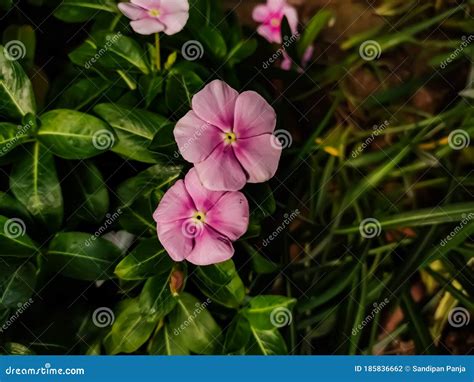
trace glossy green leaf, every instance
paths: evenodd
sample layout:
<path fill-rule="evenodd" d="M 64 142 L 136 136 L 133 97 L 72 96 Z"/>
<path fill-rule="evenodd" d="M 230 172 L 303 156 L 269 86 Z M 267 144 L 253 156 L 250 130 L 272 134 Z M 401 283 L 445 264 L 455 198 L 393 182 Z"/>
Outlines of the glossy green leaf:
<path fill-rule="evenodd" d="M 314 41 L 317 37 L 321 31 L 328 23 L 332 16 L 332 12 L 326 9 L 322 9 L 314 15 L 311 19 L 306 25 L 302 34 L 297 44 L 297 51 L 299 56 L 302 57 L 307 49 Z"/>
<path fill-rule="evenodd" d="M 144 240 L 137 245 L 117 266 L 114 273 L 120 278 L 126 280 L 139 280 L 169 272 L 172 268 L 173 262 L 159 242 L 156 237 L 154 238 Z"/>
<path fill-rule="evenodd" d="M 140 308 L 144 315 L 156 315 L 158 319 L 162 319 L 172 311 L 176 304 L 176 300 L 171 291 L 170 286 L 170 280 L 171 272 L 152 277 L 147 280 L 143 288 L 139 298 Z"/>
<path fill-rule="evenodd" d="M 38 137 L 41 143 L 45 145 L 53 154 L 66 159 L 86 159 L 98 155 L 111 148 L 114 144 L 116 139 L 109 126 L 99 119 L 90 115 L 72 110 L 63 109 L 59 109 L 48 112 L 41 116 L 41 127 L 38 133 Z"/>
<path fill-rule="evenodd" d="M 21 218 L 8 218 L 4 216 L 0 216 L 0 257 L 28 257 L 33 255 L 39 251 L 35 243 L 31 240 L 27 234 L 28 228 L 27 224 Z"/>
<path fill-rule="evenodd" d="M 150 316 L 146 316 L 141 312 L 138 298 L 123 301 L 119 304 L 113 325 L 110 331 L 104 339 L 104 344 L 107 354 L 132 353 L 141 347 L 150 337 L 157 323 L 156 317 Z"/>
<path fill-rule="evenodd" d="M 195 274 L 195 281 L 202 292 L 213 301 L 230 308 L 236 308 L 241 305 L 245 297 L 245 288 L 232 260 L 228 260 L 228 261 L 221 263 L 208 266 L 202 266 L 197 268 Z"/>
<path fill-rule="evenodd" d="M 29 113 L 35 114 L 36 108 L 35 98 L 30 80 L 27 76 L 19 63 L 15 61 L 14 50 L 8 57 L 4 54 L 8 50 L 3 46 L 0 45 L 0 115 L 5 115 L 9 117 L 18 119 Z"/>
<path fill-rule="evenodd" d="M 276 330 L 260 330 L 255 328 L 251 326 L 250 329 L 251 334 L 248 342 L 245 347 L 245 354 L 252 355 L 263 355 L 267 356 L 276 355 L 285 355 L 288 353 L 286 345 L 284 340 L 281 334 Z"/>
<path fill-rule="evenodd" d="M 175 342 L 180 346 L 197 354 L 214 354 L 218 349 L 222 347 L 221 330 L 207 309 L 210 300 L 202 303 L 193 296 L 187 293 L 182 293 L 177 298 L 177 305 L 171 314 L 169 319 L 170 325 L 170 330 L 175 336 Z"/>
<path fill-rule="evenodd" d="M 203 55 L 207 52 L 212 53 L 210 54 L 216 58 L 224 58 L 227 52 L 227 48 L 226 43 L 222 35 L 219 30 L 213 27 L 204 26 L 200 26 L 200 28 L 196 30 L 196 35 L 198 40 L 203 43 L 204 49 Z"/>
<path fill-rule="evenodd" d="M 171 332 L 168 324 L 164 324 L 158 332 L 157 332 L 149 343 L 148 348 L 148 354 L 153 355 L 189 355 L 189 350 L 181 346 L 175 339 L 175 335 Z"/>
<path fill-rule="evenodd" d="M 113 104 L 101 104 L 94 107 L 94 112 L 107 122 L 114 130 L 119 140 L 112 150 L 117 153 L 127 158 L 147 163 L 157 163 L 163 156 L 149 150 L 148 147 L 156 136 L 164 126 L 169 125 L 169 121 L 165 118 L 157 114 L 143 110 L 126 108 Z"/>
<path fill-rule="evenodd" d="M 277 327 L 289 325 L 292 321 L 292 315 L 291 310 L 297 301 L 295 299 L 283 296 L 269 295 L 261 295 L 252 298 L 249 302 L 249 306 L 242 310 L 242 314 L 248 319 L 252 327 L 261 330 L 270 330 Z"/>
<path fill-rule="evenodd" d="M 232 48 L 227 57 L 227 61 L 232 65 L 238 64 L 244 60 L 249 57 L 257 50 L 258 44 L 255 39 L 246 40 L 240 41 L 237 45 Z"/>
<path fill-rule="evenodd" d="M 95 17 L 100 12 L 111 12 L 113 13 L 118 12 L 116 5 L 116 3 L 110 0 L 63 0 L 54 11 L 54 16 L 63 21 L 68 22 L 85 22 Z"/>
<path fill-rule="evenodd" d="M 10 152 L 16 147 L 28 139 L 28 129 L 23 127 L 22 126 L 4 122 L 0 122 L 0 158 L 6 155 Z"/>
<path fill-rule="evenodd" d="M 251 334 L 250 325 L 247 319 L 240 314 L 237 314 L 232 321 L 226 333 L 225 342 L 224 348 L 226 353 L 236 352 L 239 353 L 246 346 L 250 339 Z"/>
<path fill-rule="evenodd" d="M 28 302 L 31 303 L 29 299 L 32 296 L 35 289 L 37 276 L 36 273 L 36 268 L 31 262 L 17 261 L 0 261 L 0 307 L 18 309 L 18 304 L 22 305 Z"/>
<path fill-rule="evenodd" d="M 32 221 L 28 211 L 23 204 L 22 204 L 17 200 L 13 197 L 6 193 L 0 191 L 0 215 L 10 218 L 19 218 L 23 220 L 27 225 L 32 225 Z"/>
<path fill-rule="evenodd" d="M 110 242 L 106 240 L 91 234 L 76 232 L 58 233 L 51 242 L 47 253 L 48 265 L 67 277 L 83 280 L 103 280 L 112 277 L 115 265 L 121 254 L 120 249 Z"/>
<path fill-rule="evenodd" d="M 172 69 L 167 77 L 166 90 L 166 103 L 169 109 L 176 115 L 184 115 L 191 107 L 191 102 L 193 95 L 199 91 L 203 87 L 204 83 L 200 77 L 196 73 L 188 71 L 183 71 L 176 69 Z"/>
<path fill-rule="evenodd" d="M 25 153 L 13 166 L 10 178 L 10 188 L 15 197 L 25 206 L 38 223 L 49 230 L 54 232 L 61 226 L 63 218 L 63 201 L 60 183 L 59 183 L 53 157 L 47 149 L 38 143 L 28 146 L 28 153 Z"/>
<path fill-rule="evenodd" d="M 80 110 L 84 108 L 95 100 L 99 98 L 113 85 L 111 82 L 100 77 L 90 77 L 81 79 L 69 86 L 61 95 L 56 107 L 62 109 L 69 109 Z"/>

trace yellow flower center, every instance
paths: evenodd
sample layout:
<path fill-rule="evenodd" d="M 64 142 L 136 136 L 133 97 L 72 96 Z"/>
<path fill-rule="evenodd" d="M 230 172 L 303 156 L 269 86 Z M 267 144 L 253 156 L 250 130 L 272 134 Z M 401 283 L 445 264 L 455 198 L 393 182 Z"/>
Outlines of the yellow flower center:
<path fill-rule="evenodd" d="M 280 26 L 280 22 L 281 23 L 279 19 L 277 18 L 272 18 L 270 22 L 271 26 L 276 27 Z"/>
<path fill-rule="evenodd" d="M 200 211 L 196 211 L 193 216 L 194 222 L 197 223 L 204 223 L 206 219 L 206 217 L 205 213 Z"/>
<path fill-rule="evenodd" d="M 226 144 L 230 144 L 234 143 L 237 139 L 235 134 L 232 132 L 226 132 L 224 136 L 224 141 Z"/>
<path fill-rule="evenodd" d="M 159 17 L 161 13 L 162 12 L 158 9 L 150 9 L 149 12 L 148 12 L 151 17 Z"/>

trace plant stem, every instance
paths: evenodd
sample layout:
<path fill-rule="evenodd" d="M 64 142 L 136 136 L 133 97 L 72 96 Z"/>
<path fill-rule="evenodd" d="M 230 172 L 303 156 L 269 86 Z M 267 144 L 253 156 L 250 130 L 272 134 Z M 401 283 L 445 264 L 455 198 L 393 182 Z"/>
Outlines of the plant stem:
<path fill-rule="evenodd" d="M 161 71 L 161 61 L 160 44 L 160 40 L 159 33 L 155 33 L 155 59 L 156 67 L 157 71 Z"/>

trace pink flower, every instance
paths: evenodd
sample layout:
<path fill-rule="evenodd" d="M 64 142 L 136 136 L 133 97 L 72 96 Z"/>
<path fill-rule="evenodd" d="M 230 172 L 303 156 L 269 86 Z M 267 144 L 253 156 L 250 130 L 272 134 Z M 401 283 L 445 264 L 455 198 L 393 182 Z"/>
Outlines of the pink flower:
<path fill-rule="evenodd" d="M 281 24 L 284 16 L 286 16 L 292 32 L 293 33 L 297 33 L 298 16 L 295 8 L 287 4 L 286 0 L 267 0 L 267 5 L 257 5 L 254 9 L 252 14 L 253 20 L 261 24 L 256 31 L 271 43 L 282 43 L 281 30 Z"/>
<path fill-rule="evenodd" d="M 225 261 L 233 257 L 234 251 L 232 243 L 244 234 L 248 228 L 249 218 L 249 207 L 247 199 L 241 192 L 220 192 L 210 191 L 204 188 L 197 175 L 195 169 L 190 169 L 184 180 L 178 180 L 165 194 L 153 216 L 157 224 L 158 237 L 163 246 L 174 261 L 181 261 L 186 260 L 196 265 L 209 265 Z"/>
<path fill-rule="evenodd" d="M 186 160 L 194 164 L 198 175 L 204 186 L 210 190 L 219 191 L 236 191 L 242 189 L 247 182 L 254 183 L 264 182 L 273 177 L 277 169 L 281 154 L 282 148 L 280 143 L 273 133 L 276 123 L 276 115 L 274 109 L 257 93 L 253 91 L 247 91 L 240 94 L 224 82 L 216 79 L 195 95 L 192 100 L 192 110 L 178 121 L 174 130 L 174 135 L 181 153 Z"/>
<path fill-rule="evenodd" d="M 184 28 L 189 16 L 189 5 L 188 0 L 131 0 L 131 3 L 119 3 L 118 6 L 121 12 L 127 17 L 132 20 L 130 24 L 133 30 L 137 33 L 144 35 L 148 35 L 160 32 L 163 32 L 168 35 L 172 35 L 178 33 Z"/>
<path fill-rule="evenodd" d="M 306 50 L 302 58 L 301 64 L 300 68 L 299 65 L 297 71 L 301 73 L 302 73 L 304 68 L 305 68 L 312 58 L 314 53 L 314 48 L 311 44 Z M 282 69 L 287 71 L 291 70 L 292 65 L 293 61 L 289 55 L 285 52 L 283 54 L 283 59 L 280 66 L 281 68 Z"/>

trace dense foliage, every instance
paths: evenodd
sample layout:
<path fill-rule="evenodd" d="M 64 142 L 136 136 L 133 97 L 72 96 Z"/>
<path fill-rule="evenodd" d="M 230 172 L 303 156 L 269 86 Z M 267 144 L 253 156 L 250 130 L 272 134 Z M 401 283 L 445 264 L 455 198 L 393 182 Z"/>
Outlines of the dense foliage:
<path fill-rule="evenodd" d="M 183 31 L 171 36 L 160 34 L 160 40 L 134 33 L 114 0 L 0 0 L 0 31 L 4 36 L 0 52 L 0 255 L 0 348 L 3 353 L 68 354 L 341 354 L 403 352 L 402 342 L 408 344 L 409 352 L 428 353 L 467 352 L 463 339 L 470 326 L 453 324 L 454 314 L 470 312 L 474 309 L 472 275 L 474 249 L 473 152 L 469 142 L 474 133 L 473 84 L 473 1 L 382 1 L 367 8 L 378 20 L 354 35 L 345 36 L 340 8 L 324 8 L 301 21 L 297 40 L 285 17 L 282 29 L 286 60 L 290 59 L 290 69 L 274 64 L 284 57 L 281 48 L 256 35 L 255 26 L 243 26 L 237 15 L 218 0 L 190 0 L 190 17 Z M 190 110 L 192 96 L 214 79 L 221 79 L 240 91 L 256 90 L 275 108 L 278 118 L 276 134 L 284 148 L 279 171 L 269 183 L 248 185 L 242 190 L 250 202 L 250 223 L 246 234 L 236 242 L 234 259 L 207 267 L 172 261 L 158 240 L 153 214 L 165 192 L 192 167 L 181 156 L 172 133 L 177 121 Z M 313 60 L 303 66 L 305 53 L 315 43 Z"/>

